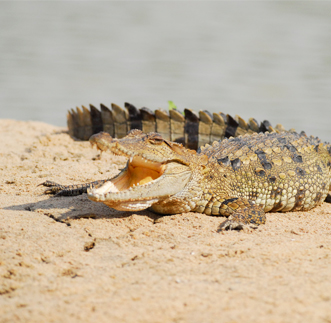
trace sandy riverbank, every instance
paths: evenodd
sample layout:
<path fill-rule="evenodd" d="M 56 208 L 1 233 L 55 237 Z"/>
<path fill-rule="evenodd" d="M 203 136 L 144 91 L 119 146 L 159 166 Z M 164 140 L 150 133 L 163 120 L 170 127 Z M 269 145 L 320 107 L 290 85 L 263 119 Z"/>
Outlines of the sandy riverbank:
<path fill-rule="evenodd" d="M 331 205 L 326 203 L 309 212 L 269 213 L 266 225 L 252 232 L 218 232 L 219 225 L 225 219 L 192 213 L 160 217 L 148 211 L 133 213 L 113 211 L 105 206 L 88 200 L 86 196 L 51 198 L 42 194 L 45 188 L 36 186 L 47 179 L 65 184 L 80 183 L 113 176 L 124 164 L 124 159 L 104 153 L 101 160 L 94 160 L 97 152 L 91 149 L 89 143 L 74 141 L 61 128 L 42 123 L 0 120 L 0 322 L 292 322 L 331 322 Z"/>

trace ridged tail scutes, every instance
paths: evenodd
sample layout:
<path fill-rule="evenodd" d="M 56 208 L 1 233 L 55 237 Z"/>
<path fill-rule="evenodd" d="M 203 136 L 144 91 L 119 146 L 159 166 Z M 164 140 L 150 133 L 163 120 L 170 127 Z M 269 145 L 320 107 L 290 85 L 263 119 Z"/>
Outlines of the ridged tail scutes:
<path fill-rule="evenodd" d="M 197 150 L 200 146 L 231 137 L 235 137 L 256 132 L 279 132 L 286 131 L 282 125 L 277 125 L 274 129 L 267 119 L 260 124 L 253 118 L 249 118 L 248 123 L 237 114 L 234 118 L 228 114 L 220 113 L 211 113 L 206 110 L 202 110 L 197 113 L 190 109 L 185 109 L 183 114 L 174 108 L 168 111 L 161 109 L 157 109 L 153 111 L 145 107 L 138 109 L 133 105 L 126 102 L 124 109 L 112 102 L 111 109 L 100 103 L 100 111 L 90 103 L 88 110 L 85 106 L 68 111 L 67 118 L 67 122 L 70 136 L 74 137 L 81 140 L 88 140 L 91 135 L 103 131 L 109 133 L 111 137 L 122 138 L 132 129 L 139 129 L 146 133 L 151 132 L 158 132 L 164 139 L 180 143 L 189 148 Z"/>

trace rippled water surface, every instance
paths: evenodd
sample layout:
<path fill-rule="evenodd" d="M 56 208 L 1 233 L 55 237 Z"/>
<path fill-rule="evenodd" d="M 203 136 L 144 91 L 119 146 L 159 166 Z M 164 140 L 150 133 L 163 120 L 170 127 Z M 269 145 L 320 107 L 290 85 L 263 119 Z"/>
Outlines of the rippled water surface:
<path fill-rule="evenodd" d="M 66 125 L 66 111 L 78 105 L 98 104 L 102 102 L 109 106 L 111 101 L 123 106 L 124 101 L 154 109 L 160 107 L 167 108 L 167 100 L 173 100 L 179 108 L 202 109 L 240 115 L 246 119 L 253 117 L 261 121 L 268 118 L 272 124 L 281 123 L 287 128 L 293 127 L 321 137 L 326 140 L 331 140 L 331 3 L 324 2 L 104 2 L 0 2 L 0 117 L 24 120 L 39 120 L 62 126 Z"/>

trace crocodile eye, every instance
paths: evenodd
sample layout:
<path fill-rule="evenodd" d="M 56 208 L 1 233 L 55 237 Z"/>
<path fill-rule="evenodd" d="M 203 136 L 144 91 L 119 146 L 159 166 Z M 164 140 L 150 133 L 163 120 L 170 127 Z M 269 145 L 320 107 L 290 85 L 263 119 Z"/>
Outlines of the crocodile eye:
<path fill-rule="evenodd" d="M 150 143 L 155 144 L 162 144 L 164 142 L 163 138 L 151 138 L 153 139 L 149 139 Z"/>
<path fill-rule="evenodd" d="M 155 144 L 160 144 L 164 142 L 164 139 L 157 133 L 150 133 L 149 135 L 148 133 L 147 139 L 148 139 L 150 143 Z"/>

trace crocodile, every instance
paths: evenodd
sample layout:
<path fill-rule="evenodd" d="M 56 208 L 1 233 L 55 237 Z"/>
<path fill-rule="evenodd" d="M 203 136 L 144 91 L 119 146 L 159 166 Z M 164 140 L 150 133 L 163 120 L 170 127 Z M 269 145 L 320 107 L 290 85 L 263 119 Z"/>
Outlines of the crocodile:
<path fill-rule="evenodd" d="M 86 192 L 89 199 L 96 202 L 101 202 L 116 210 L 137 211 L 149 208 L 159 214 L 174 214 L 192 211 L 212 215 L 219 215 L 228 217 L 226 221 L 221 225 L 222 229 L 241 229 L 246 226 L 255 227 L 266 222 L 265 212 L 309 210 L 320 204 L 327 198 L 331 182 L 331 145 L 304 133 L 275 132 L 257 133 L 231 138 L 202 147 L 197 151 L 186 148 L 180 144 L 166 140 L 160 134 L 152 132 L 146 134 L 139 130 L 133 130 L 122 139 L 112 138 L 108 133 L 102 132 L 91 137 L 90 142 L 102 151 L 108 150 L 114 154 L 128 157 L 127 165 L 115 178 L 79 185 L 64 186 L 48 181 L 42 184 L 49 187 L 45 192 L 60 195 L 74 195 Z"/>
<path fill-rule="evenodd" d="M 188 148 L 197 150 L 201 146 L 226 138 L 239 136 L 247 133 L 273 131 L 280 132 L 285 131 L 284 127 L 279 124 L 274 127 L 266 120 L 259 124 L 254 118 L 250 118 L 247 122 L 239 116 L 232 117 L 221 112 L 212 114 L 206 110 L 196 112 L 190 109 L 184 109 L 184 114 L 175 109 L 167 111 L 160 109 L 153 111 L 145 107 L 138 109 L 133 105 L 127 102 L 124 104 L 125 110 L 112 102 L 110 110 L 105 104 L 100 104 L 100 110 L 90 103 L 90 111 L 84 106 L 68 111 L 67 118 L 68 129 L 71 136 L 81 140 L 88 140 L 91 135 L 98 133 L 102 131 L 109 133 L 111 137 L 122 138 L 132 129 L 139 129 L 146 133 L 153 132 L 158 132 L 164 139 L 182 144 Z"/>

